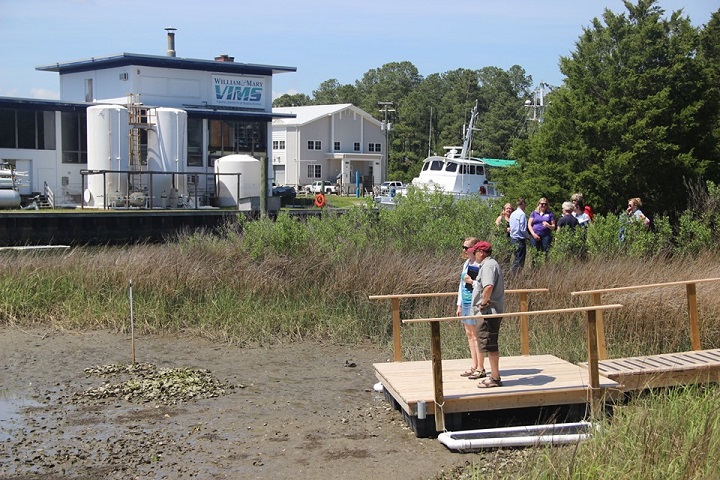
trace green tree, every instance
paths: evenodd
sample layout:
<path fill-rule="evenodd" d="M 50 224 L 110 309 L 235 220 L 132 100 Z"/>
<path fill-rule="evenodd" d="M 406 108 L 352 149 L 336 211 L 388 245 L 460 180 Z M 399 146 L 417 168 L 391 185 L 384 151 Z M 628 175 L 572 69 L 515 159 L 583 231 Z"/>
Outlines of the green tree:
<path fill-rule="evenodd" d="M 285 94 L 277 98 L 273 102 L 273 107 L 282 107 L 305 106 L 313 104 L 309 96 L 305 94 L 299 93 L 297 94 Z"/>
<path fill-rule="evenodd" d="M 359 103 L 357 106 L 379 118 L 378 111 L 378 102 L 390 101 L 397 105 L 422 82 L 422 77 L 415 66 L 409 61 L 388 63 L 377 69 L 372 69 L 365 73 L 362 79 L 357 81 L 355 86 L 357 90 Z"/>
<path fill-rule="evenodd" d="M 325 105 L 349 103 L 357 105 L 358 101 L 358 97 L 356 89 L 353 85 L 342 85 L 335 79 L 330 79 L 320 84 L 317 90 L 312 91 L 313 99 L 313 103 L 317 105 Z"/>
<path fill-rule="evenodd" d="M 674 212 L 685 207 L 687 194 L 682 185 L 710 172 L 712 146 L 715 141 L 706 115 L 717 108 L 706 96 L 710 79 L 697 55 L 700 33 L 679 11 L 666 18 L 655 0 L 639 0 L 637 4 L 624 1 L 628 14 L 616 14 L 606 9 L 601 20 L 596 18 L 580 37 L 572 54 L 559 60 L 561 71 L 566 77 L 564 86 L 552 93 L 542 127 L 527 142 L 518 144 L 514 150 L 522 165 L 503 179 L 513 193 L 533 197 L 545 195 L 557 204 L 575 191 L 581 191 L 597 209 L 617 212 L 628 198 L 640 196 L 645 204 L 643 210 L 653 212 Z"/>
<path fill-rule="evenodd" d="M 706 175 L 710 178 L 720 178 L 720 9 L 713 13 L 710 20 L 701 33 L 698 59 L 701 63 L 708 87 L 705 93 L 706 107 L 703 113 L 705 117 L 704 121 L 713 126 L 710 141 L 703 147 L 708 150 L 701 152 L 713 160 Z"/>
<path fill-rule="evenodd" d="M 485 67 L 478 72 L 479 86 L 479 100 L 482 113 L 476 127 L 478 131 L 475 136 L 475 156 L 490 158 L 509 158 L 513 141 L 524 131 L 523 127 L 526 119 L 526 114 L 524 102 L 532 85 L 532 80 L 521 67 L 515 65 L 506 71 L 496 67 Z"/>

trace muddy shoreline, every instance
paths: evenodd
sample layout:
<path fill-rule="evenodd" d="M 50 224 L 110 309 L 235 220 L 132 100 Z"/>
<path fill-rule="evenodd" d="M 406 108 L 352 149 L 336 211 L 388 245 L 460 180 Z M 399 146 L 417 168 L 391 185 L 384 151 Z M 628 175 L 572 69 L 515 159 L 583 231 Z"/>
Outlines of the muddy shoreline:
<path fill-rule="evenodd" d="M 81 399 L 77 394 L 102 385 L 103 380 L 84 372 L 90 366 L 131 363 L 130 337 L 109 331 L 73 332 L 5 326 L 0 328 L 0 419 L 4 425 L 0 437 L 0 477 L 9 479 L 38 478 L 106 479 L 149 478 L 270 478 L 421 479 L 441 478 L 479 456 L 452 453 L 435 439 L 419 439 L 405 424 L 400 413 L 389 406 L 382 393 L 375 392 L 373 363 L 389 361 L 392 354 L 370 345 L 346 346 L 307 342 L 263 348 L 240 348 L 182 335 L 141 337 L 135 340 L 136 360 L 165 368 L 202 368 L 233 387 L 219 397 L 187 400 L 170 406 L 158 402 L 134 403 L 121 398 Z"/>

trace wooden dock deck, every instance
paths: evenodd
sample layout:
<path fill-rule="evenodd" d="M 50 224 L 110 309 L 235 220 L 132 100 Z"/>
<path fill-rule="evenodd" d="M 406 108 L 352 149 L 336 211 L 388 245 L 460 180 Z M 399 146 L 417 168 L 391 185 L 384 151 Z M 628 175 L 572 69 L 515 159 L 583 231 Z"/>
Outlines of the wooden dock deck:
<path fill-rule="evenodd" d="M 563 405 L 588 404 L 589 396 L 588 373 L 586 369 L 551 355 L 501 357 L 500 369 L 503 383 L 502 387 L 487 389 L 477 388 L 479 380 L 469 380 L 459 375 L 470 364 L 470 359 L 443 359 L 442 366 L 444 400 L 443 411 L 446 416 L 453 413 L 478 412 Z M 425 402 L 428 418 L 434 413 L 434 394 L 432 361 L 394 362 L 374 364 L 377 377 L 387 392 L 397 403 L 417 435 L 422 437 L 417 426 L 418 402 Z M 609 395 L 622 394 L 616 381 L 600 376 L 600 386 Z"/>

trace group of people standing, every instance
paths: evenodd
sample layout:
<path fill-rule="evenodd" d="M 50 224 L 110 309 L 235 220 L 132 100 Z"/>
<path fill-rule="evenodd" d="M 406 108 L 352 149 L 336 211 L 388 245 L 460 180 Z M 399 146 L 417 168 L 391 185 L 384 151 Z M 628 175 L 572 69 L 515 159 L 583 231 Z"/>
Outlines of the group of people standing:
<path fill-rule="evenodd" d="M 499 228 L 506 228 L 514 253 L 513 263 L 511 273 L 516 273 L 524 267 L 527 251 L 527 242 L 529 241 L 532 247 L 543 253 L 547 254 L 551 244 L 553 231 L 566 226 L 573 228 L 580 226 L 587 226 L 591 220 L 593 215 L 592 209 L 584 204 L 583 195 L 578 193 L 573 195 L 570 201 L 563 203 L 563 216 L 558 220 L 550 209 L 547 198 L 543 197 L 539 200 L 536 208 L 527 217 L 525 210 L 527 203 L 523 196 L 517 199 L 515 211 L 510 203 L 505 204 L 502 212 L 495 222 Z"/>
<path fill-rule="evenodd" d="M 461 273 L 458 291 L 456 317 L 470 317 L 461 320 L 467 337 L 471 355 L 472 365 L 459 375 L 472 380 L 481 380 L 477 388 L 490 388 L 503 386 L 499 369 L 499 350 L 498 341 L 501 319 L 489 315 L 504 313 L 504 278 L 499 264 L 492 256 L 492 244 L 474 237 L 467 237 L 462 244 L 464 262 Z M 547 253 L 550 247 L 553 231 L 565 228 L 587 227 L 594 217 L 591 207 L 584 204 L 583 194 L 578 193 L 562 204 L 563 216 L 557 220 L 544 197 L 539 200 L 536 208 L 527 217 L 525 210 L 527 203 L 524 197 L 517 198 L 515 210 L 510 203 L 505 204 L 501 213 L 496 220 L 497 227 L 506 231 L 514 250 L 514 256 L 511 272 L 515 273 L 524 267 L 528 242 L 539 251 Z M 642 203 L 639 198 L 631 198 L 628 202 L 627 215 L 632 221 L 649 222 L 640 209 Z M 489 360 L 490 373 L 485 370 L 485 355 Z"/>
<path fill-rule="evenodd" d="M 504 282 L 500 265 L 492 256 L 492 247 L 490 243 L 470 236 L 464 240 L 462 247 L 465 260 L 460 277 L 456 316 L 466 316 L 497 314 L 504 312 Z M 460 374 L 472 380 L 482 379 L 477 388 L 490 388 L 503 386 L 499 371 L 499 353 L 498 340 L 501 318 L 476 317 L 461 320 L 468 340 L 471 354 L 472 366 Z M 490 373 L 489 377 L 484 367 L 484 360 L 486 353 L 489 361 Z"/>

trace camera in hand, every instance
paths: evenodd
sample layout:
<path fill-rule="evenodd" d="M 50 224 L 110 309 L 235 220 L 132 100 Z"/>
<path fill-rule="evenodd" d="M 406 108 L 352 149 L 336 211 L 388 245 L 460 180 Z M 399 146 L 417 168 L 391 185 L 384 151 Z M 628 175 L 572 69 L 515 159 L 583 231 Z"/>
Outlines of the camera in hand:
<path fill-rule="evenodd" d="M 475 265 L 469 265 L 467 269 L 467 274 L 474 280 L 476 280 L 479 273 L 479 266 Z M 468 290 L 472 290 L 473 288 L 472 284 L 470 284 L 466 283 L 465 286 Z"/>
<path fill-rule="evenodd" d="M 471 266 L 468 266 L 467 274 L 474 280 L 476 280 L 479 273 L 479 266 L 473 265 L 469 265 Z"/>

